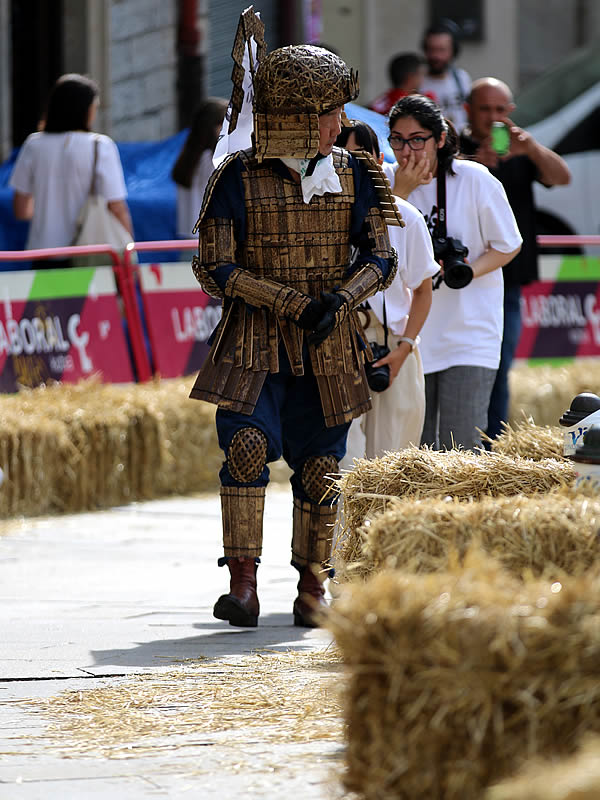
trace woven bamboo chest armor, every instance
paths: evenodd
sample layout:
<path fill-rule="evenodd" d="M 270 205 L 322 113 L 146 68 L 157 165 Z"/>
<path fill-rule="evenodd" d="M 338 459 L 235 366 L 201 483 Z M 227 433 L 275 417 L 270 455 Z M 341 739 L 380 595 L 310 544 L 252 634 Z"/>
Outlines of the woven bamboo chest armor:
<path fill-rule="evenodd" d="M 235 252 L 218 254 L 217 262 L 237 264 L 256 278 L 263 278 L 318 298 L 321 292 L 343 286 L 351 256 L 350 229 L 355 192 L 353 172 L 346 152 L 335 149 L 334 162 L 342 187 L 341 193 L 313 197 L 310 203 L 304 203 L 300 185 L 277 174 L 268 161 L 259 163 L 248 153 L 239 154 L 247 169 L 242 172 L 247 223 L 246 240 L 236 246 L 234 236 L 221 238 Z M 304 374 L 303 354 L 304 332 L 291 320 L 260 307 L 225 298 L 223 316 L 210 352 L 192 391 L 192 396 L 241 413 L 252 413 L 267 373 L 279 371 L 279 342 L 283 341 L 294 375 Z M 309 346 L 309 355 L 319 388 L 326 424 L 330 426 L 347 422 L 370 408 L 369 392 L 364 371 L 364 356 L 360 338 L 360 325 L 356 312 L 351 312 L 319 347 Z M 373 252 L 384 257 L 391 255 L 385 223 L 378 209 L 372 209 Z M 200 224 L 201 242 L 205 225 L 207 236 L 213 237 L 210 220 Z M 211 291 L 200 275 L 205 290 Z"/>

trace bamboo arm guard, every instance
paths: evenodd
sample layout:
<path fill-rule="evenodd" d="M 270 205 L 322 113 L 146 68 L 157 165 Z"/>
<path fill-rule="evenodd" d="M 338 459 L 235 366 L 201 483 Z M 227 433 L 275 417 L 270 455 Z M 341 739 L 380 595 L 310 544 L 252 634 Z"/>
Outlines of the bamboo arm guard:
<path fill-rule="evenodd" d="M 241 268 L 235 268 L 229 277 L 225 286 L 225 296 L 233 298 L 240 298 L 250 305 L 265 308 L 277 315 L 287 317 L 298 323 L 303 312 L 313 299 L 304 293 L 263 277 L 258 278 L 248 271 Z"/>

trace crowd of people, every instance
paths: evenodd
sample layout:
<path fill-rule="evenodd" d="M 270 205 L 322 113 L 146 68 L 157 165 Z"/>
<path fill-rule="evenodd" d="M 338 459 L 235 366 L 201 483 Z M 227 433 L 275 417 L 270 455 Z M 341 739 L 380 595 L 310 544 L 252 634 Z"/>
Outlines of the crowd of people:
<path fill-rule="evenodd" d="M 422 212 L 434 241 L 437 260 L 442 266 L 434 287 L 431 309 L 423 325 L 421 351 L 425 375 L 427 411 L 423 428 L 412 431 L 412 441 L 437 447 L 481 447 L 480 430 L 493 440 L 500 434 L 509 412 L 509 373 L 521 331 L 520 288 L 538 278 L 533 184 L 537 181 L 547 187 L 567 184 L 571 177 L 565 161 L 512 122 L 510 115 L 515 107 L 509 85 L 491 76 L 474 80 L 454 63 L 460 51 L 460 28 L 451 20 L 445 19 L 428 26 L 422 41 L 422 53 L 400 53 L 391 60 L 389 68 L 390 88 L 371 103 L 370 108 L 389 115 L 390 143 L 397 163 L 387 171 L 395 195 L 408 200 Z M 473 270 L 468 283 L 458 289 L 447 282 L 447 263 L 460 260 Z M 445 182 L 444 236 L 439 235 L 440 177 Z M 504 150 L 499 150 L 491 134 L 500 126 L 508 139 Z M 444 249 L 439 240 L 451 243 Z"/>
<path fill-rule="evenodd" d="M 223 316 L 210 341 L 211 349 L 192 391 L 192 397 L 217 404 L 216 428 L 225 461 L 220 472 L 224 554 L 219 564 L 228 566 L 231 588 L 216 601 L 214 616 L 239 626 L 256 626 L 260 611 L 256 577 L 262 549 L 262 518 L 270 463 L 283 455 L 292 470 L 293 510 L 292 563 L 299 573 L 298 594 L 293 607 L 295 625 L 316 626 L 315 608 L 322 604 L 336 506 L 328 491 L 327 476 L 363 457 L 371 458 L 415 443 L 439 449 L 482 447 L 481 430 L 496 437 L 508 415 L 508 373 L 520 332 L 520 286 L 537 278 L 532 184 L 557 185 L 571 180 L 566 163 L 510 120 L 514 106 L 510 87 L 492 76 L 474 80 L 454 64 L 460 48 L 459 28 L 447 19 L 426 29 L 421 54 L 401 53 L 390 62 L 390 86 L 370 106 L 387 117 L 394 164 L 384 164 L 378 136 L 366 123 L 345 118 L 344 105 L 358 96 L 358 77 L 337 54 L 322 46 L 298 45 L 277 49 L 260 60 L 253 80 L 253 133 L 247 149 L 237 150 L 213 168 L 212 151 L 231 118 L 225 100 L 209 99 L 200 106 L 172 174 L 178 188 L 178 234 L 187 238 L 197 228 L 200 246 L 192 268 L 204 291 L 222 300 Z M 25 142 L 12 174 L 15 216 L 32 220 L 28 247 L 69 245 L 94 172 L 110 210 L 131 230 L 122 171 L 114 142 L 91 132 L 98 101 L 98 86 L 81 76 L 68 75 L 56 82 L 41 129 Z M 501 149 L 491 133 L 500 124 L 507 140 Z"/>

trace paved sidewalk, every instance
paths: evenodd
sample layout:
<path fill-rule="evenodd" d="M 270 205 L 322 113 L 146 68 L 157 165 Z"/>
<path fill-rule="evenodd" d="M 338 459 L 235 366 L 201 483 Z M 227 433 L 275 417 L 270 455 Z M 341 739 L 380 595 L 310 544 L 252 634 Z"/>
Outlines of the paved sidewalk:
<path fill-rule="evenodd" d="M 249 738 L 245 730 L 190 745 L 173 741 L 155 754 L 127 760 L 89 757 L 60 758 L 43 739 L 49 723 L 39 709 L 15 702 L 23 699 L 53 697 L 67 690 L 118 686 L 141 672 L 159 675 L 191 659 L 242 660 L 256 650 L 321 651 L 331 642 L 326 631 L 294 628 L 291 610 L 298 574 L 289 566 L 292 504 L 290 491 L 273 485 L 266 498 L 264 559 L 259 569 L 261 615 L 257 629 L 236 629 L 211 617 L 214 600 L 228 585 L 228 572 L 215 566 L 221 551 L 220 506 L 218 496 L 166 499 L 93 513 L 26 521 L 0 530 L 0 800 L 99 798 L 135 799 L 155 796 L 207 798 L 280 797 L 283 792 L 301 791 L 303 800 L 329 798 L 337 792 L 329 773 L 339 763 L 341 744 L 335 741 L 294 744 L 264 744 L 254 731 Z"/>

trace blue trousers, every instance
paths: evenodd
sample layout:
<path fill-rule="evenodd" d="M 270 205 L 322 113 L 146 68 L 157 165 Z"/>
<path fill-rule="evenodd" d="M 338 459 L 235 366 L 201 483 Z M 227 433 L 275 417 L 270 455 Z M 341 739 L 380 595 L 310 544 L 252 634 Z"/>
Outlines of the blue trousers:
<path fill-rule="evenodd" d="M 262 431 L 267 439 L 267 462 L 277 461 L 282 455 L 292 471 L 291 483 L 294 496 L 313 503 L 303 489 L 301 478 L 301 468 L 308 457 L 332 455 L 339 461 L 345 455 L 347 435 L 350 423 L 329 427 L 325 425 L 318 387 L 307 353 L 304 360 L 305 372 L 303 376 L 293 376 L 285 350 L 280 348 L 280 372 L 268 375 L 253 413 L 248 415 L 221 409 L 217 410 L 216 421 L 219 445 L 226 455 L 233 436 L 241 429 L 252 425 Z M 269 479 L 269 469 L 266 465 L 258 479 L 250 483 L 242 484 L 234 479 L 225 460 L 219 474 L 222 486 L 267 486 Z"/>
<path fill-rule="evenodd" d="M 520 305 L 521 291 L 520 286 L 504 285 L 504 329 L 500 362 L 490 399 L 488 414 L 487 434 L 491 438 L 496 438 L 502 431 L 501 421 L 508 421 L 509 405 L 509 387 L 508 376 L 518 344 L 521 332 L 521 316 Z"/>

